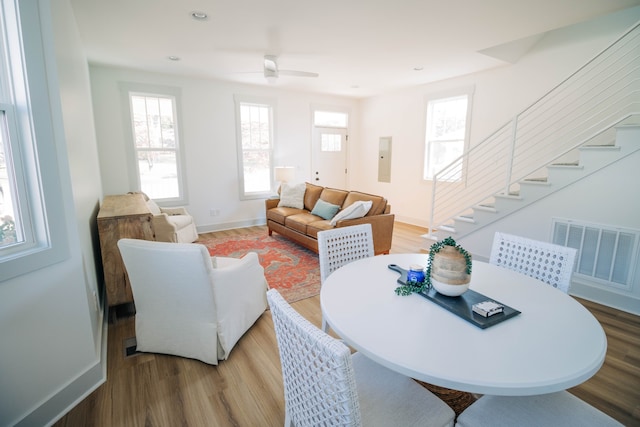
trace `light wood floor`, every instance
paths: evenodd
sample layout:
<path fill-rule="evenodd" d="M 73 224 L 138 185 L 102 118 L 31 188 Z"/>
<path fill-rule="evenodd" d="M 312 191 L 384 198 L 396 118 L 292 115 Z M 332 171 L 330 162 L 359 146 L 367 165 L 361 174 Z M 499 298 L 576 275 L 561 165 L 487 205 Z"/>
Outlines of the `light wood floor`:
<path fill-rule="evenodd" d="M 237 344 L 227 361 L 223 361 L 216 367 L 197 361 L 164 355 L 142 354 L 124 357 L 124 340 L 134 336 L 134 318 L 120 318 L 109 325 L 108 342 L 108 378 L 106 382 L 54 425 L 58 426 L 251 426 L 282 426 L 284 422 L 284 405 L 280 363 L 271 317 L 268 310 Z M 581 385 L 569 391 L 628 426 L 640 426 L 640 317 L 632 315 L 585 301 L 581 301 L 600 321 L 608 337 L 608 350 L 604 365 L 596 375 Z M 422 246 L 420 235 L 426 231 L 417 227 L 396 223 L 391 253 L 418 252 Z M 321 316 L 318 296 L 294 303 L 293 307 L 313 323 L 320 326 Z"/>

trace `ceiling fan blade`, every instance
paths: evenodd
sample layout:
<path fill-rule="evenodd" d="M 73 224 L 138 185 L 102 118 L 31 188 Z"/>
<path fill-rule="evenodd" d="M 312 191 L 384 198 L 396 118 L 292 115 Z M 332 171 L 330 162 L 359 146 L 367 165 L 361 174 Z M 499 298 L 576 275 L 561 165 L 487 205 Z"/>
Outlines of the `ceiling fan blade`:
<path fill-rule="evenodd" d="M 295 76 L 302 77 L 318 77 L 319 75 L 318 73 L 290 70 L 278 70 L 278 73 L 281 75 Z"/>

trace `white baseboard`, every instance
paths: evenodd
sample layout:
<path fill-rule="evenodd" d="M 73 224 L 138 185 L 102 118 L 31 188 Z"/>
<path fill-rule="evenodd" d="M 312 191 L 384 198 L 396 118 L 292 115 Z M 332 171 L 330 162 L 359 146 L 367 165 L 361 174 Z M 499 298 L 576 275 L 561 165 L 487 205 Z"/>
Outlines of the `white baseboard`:
<path fill-rule="evenodd" d="M 412 225 L 419 226 L 417 227 L 429 228 L 429 223 L 428 221 L 424 219 L 420 219 L 409 217 L 403 216 L 396 214 L 395 215 L 395 221 Z M 390 213 L 394 213 L 393 211 Z"/>
<path fill-rule="evenodd" d="M 203 233 L 233 229 L 238 228 L 242 228 L 254 226 L 266 225 L 266 218 L 258 218 L 260 219 L 255 219 L 222 223 L 213 224 L 197 226 L 197 231 L 199 234 Z"/>
<path fill-rule="evenodd" d="M 586 283 L 579 282 L 574 279 L 571 286 L 570 294 L 576 297 L 580 298 L 600 304 L 629 313 L 640 316 L 640 299 L 634 296 L 626 295 L 593 286 Z"/>
<path fill-rule="evenodd" d="M 103 322 L 100 359 L 93 365 L 45 401 L 30 413 L 15 424 L 16 427 L 37 426 L 51 426 L 61 418 L 74 407 L 88 396 L 107 380 L 107 347 L 108 325 L 105 318 Z"/>

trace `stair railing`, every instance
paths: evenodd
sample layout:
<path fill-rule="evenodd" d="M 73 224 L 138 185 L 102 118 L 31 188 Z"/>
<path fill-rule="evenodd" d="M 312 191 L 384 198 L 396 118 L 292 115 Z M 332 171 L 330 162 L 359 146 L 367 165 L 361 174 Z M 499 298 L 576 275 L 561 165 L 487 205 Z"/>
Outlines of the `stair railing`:
<path fill-rule="evenodd" d="M 598 55 L 527 108 L 437 173 L 433 178 L 429 235 L 453 218 L 471 210 L 474 206 L 481 205 L 497 194 L 509 195 L 514 185 L 525 178 L 544 173 L 544 168 L 623 120 L 640 111 L 640 22 L 638 22 Z"/>

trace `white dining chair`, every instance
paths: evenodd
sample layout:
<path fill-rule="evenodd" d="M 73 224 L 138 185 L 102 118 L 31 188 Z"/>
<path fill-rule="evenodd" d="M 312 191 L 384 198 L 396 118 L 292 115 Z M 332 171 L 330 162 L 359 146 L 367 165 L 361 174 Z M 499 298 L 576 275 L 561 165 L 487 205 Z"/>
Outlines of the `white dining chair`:
<path fill-rule="evenodd" d="M 267 291 L 267 298 L 273 320 L 280 357 L 284 384 L 285 406 L 285 427 L 332 426 L 453 426 L 455 413 L 444 402 L 410 378 L 390 370 L 357 353 L 352 355 L 345 345 L 317 328 L 292 308 L 276 290 Z"/>
<path fill-rule="evenodd" d="M 317 233 L 318 243 L 319 265 L 322 284 L 331 273 L 346 264 L 359 259 L 375 256 L 374 249 L 372 229 L 371 224 L 361 224 L 358 225 L 343 227 L 322 231 Z M 328 332 L 328 326 L 323 315 L 322 322 L 322 330 Z"/>
<path fill-rule="evenodd" d="M 457 419 L 456 427 L 495 427 L 508 426 L 529 427 L 619 427 L 624 425 L 616 420 L 566 391 L 532 396 L 483 396 L 462 412 Z"/>
<path fill-rule="evenodd" d="M 494 265 L 511 270 L 533 277 L 569 294 L 577 250 L 572 248 L 535 240 L 500 232 L 495 232 L 489 263 Z"/>

